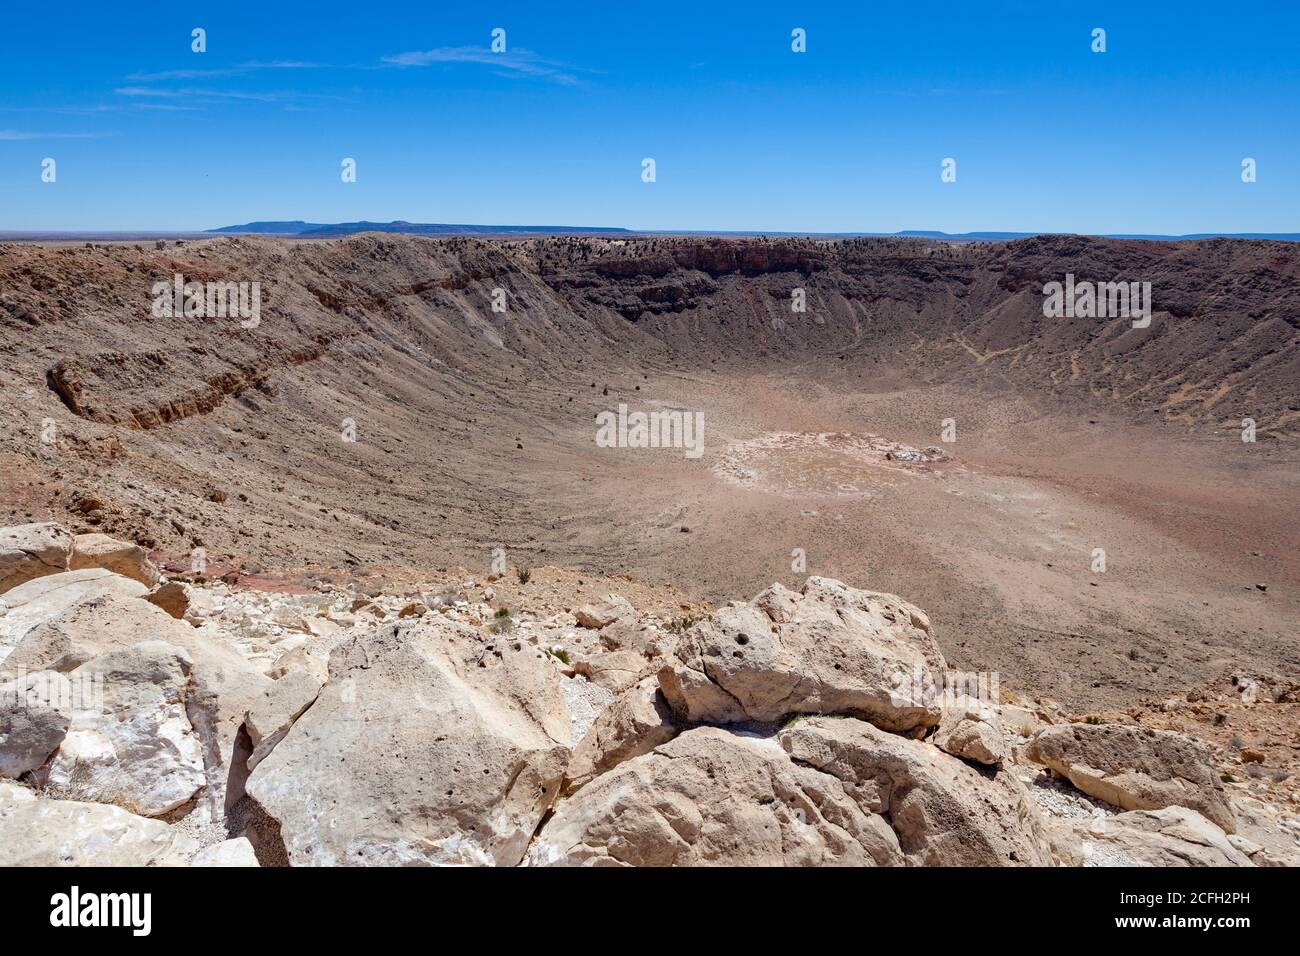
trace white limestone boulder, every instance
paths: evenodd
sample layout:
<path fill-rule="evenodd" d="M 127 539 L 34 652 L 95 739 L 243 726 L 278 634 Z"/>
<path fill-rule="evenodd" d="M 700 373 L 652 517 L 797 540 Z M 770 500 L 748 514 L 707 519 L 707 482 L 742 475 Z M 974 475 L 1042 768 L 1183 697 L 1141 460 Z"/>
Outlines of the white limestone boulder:
<path fill-rule="evenodd" d="M 159 582 L 159 571 L 150 559 L 146 550 L 133 542 L 124 541 L 99 533 L 76 535 L 69 569 L 102 568 L 140 582 L 151 589 Z"/>
<path fill-rule="evenodd" d="M 63 798 L 114 804 L 142 816 L 160 816 L 189 802 L 206 783 L 201 743 L 186 713 L 192 662 L 186 653 L 173 645 L 154 641 L 106 653 L 77 668 L 68 677 L 73 686 L 100 687 L 101 706 L 76 711 L 59 751 L 39 775 L 46 790 Z"/>
<path fill-rule="evenodd" d="M 570 753 L 570 728 L 558 671 L 545 652 L 529 644 L 428 615 L 425 619 L 392 624 L 348 640 L 331 654 L 329 684 L 248 779 L 247 790 L 278 823 L 292 865 L 518 864 L 540 819 L 556 797 Z"/>
<path fill-rule="evenodd" d="M 894 596 L 859 590 L 829 579 L 810 577 L 799 594 L 775 584 L 752 602 L 729 604 L 692 628 L 678 644 L 679 661 L 659 671 L 662 693 L 682 723 L 720 723 L 779 720 L 790 714 L 845 713 L 862 718 L 888 730 L 901 732 L 938 725 L 941 709 L 932 676 L 947 666 L 924 613 Z"/>
<path fill-rule="evenodd" d="M 73 547 L 73 535 L 60 524 L 53 522 L 38 522 L 0 528 L 0 595 L 30 580 L 68 570 Z"/>
<path fill-rule="evenodd" d="M 119 807 L 104 804 L 42 798 L 19 786 L 0 780 L 0 867 L 19 866 L 85 866 L 112 867 L 185 865 L 199 848 L 196 841 L 164 822 L 135 815 Z"/>

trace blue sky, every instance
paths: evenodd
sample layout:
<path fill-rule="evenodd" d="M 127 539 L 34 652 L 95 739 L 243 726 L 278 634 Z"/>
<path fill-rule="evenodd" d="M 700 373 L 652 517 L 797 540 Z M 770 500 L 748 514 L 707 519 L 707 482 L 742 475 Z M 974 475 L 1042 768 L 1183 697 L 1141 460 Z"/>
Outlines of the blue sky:
<path fill-rule="evenodd" d="M 195 229 L 261 219 L 358 220 L 626 226 L 647 229 L 890 231 L 906 229 L 1177 233 L 1300 231 L 1300 10 L 1296 2 L 1204 3 L 993 2 L 967 3 L 535 3 L 153 2 L 101 3 L 7 3 L 0 37 L 0 229 Z M 491 30 L 506 29 L 507 53 L 490 54 Z M 1242 157 L 1257 160 L 1258 182 L 1241 183 Z M 357 160 L 357 183 L 340 182 L 342 158 Z M 1094 27 L 1107 30 L 1107 53 L 1090 52 Z M 191 52 L 193 27 L 207 30 L 207 53 Z M 807 53 L 792 53 L 790 31 L 807 30 Z M 44 157 L 57 160 L 57 182 L 40 182 Z M 940 163 L 957 160 L 957 182 L 940 182 Z M 641 182 L 642 158 L 656 160 L 657 182 Z"/>

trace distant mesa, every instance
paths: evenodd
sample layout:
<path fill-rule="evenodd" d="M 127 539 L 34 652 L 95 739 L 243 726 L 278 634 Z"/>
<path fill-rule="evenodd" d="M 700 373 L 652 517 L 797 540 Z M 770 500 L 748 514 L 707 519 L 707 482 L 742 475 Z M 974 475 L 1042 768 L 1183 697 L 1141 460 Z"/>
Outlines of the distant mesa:
<path fill-rule="evenodd" d="M 462 235 L 556 235 L 577 234 L 588 235 L 627 234 L 629 230 L 617 227 L 594 227 L 418 223 L 395 221 L 385 223 L 364 221 L 343 223 L 313 223 L 302 221 L 260 221 L 208 230 L 213 233 L 245 233 L 310 237 L 334 237 L 366 232 L 381 232 L 423 235 L 451 236 Z"/>
<path fill-rule="evenodd" d="M 368 232 L 378 232 L 436 236 L 517 236 L 537 235 L 636 236 L 659 235 L 748 237 L 752 236 L 842 238 L 877 237 L 921 238 L 949 242 L 1002 242 L 1047 235 L 1064 235 L 1066 233 L 981 231 L 954 233 L 932 230 L 907 230 L 889 233 L 863 231 L 857 232 L 706 230 L 638 230 L 625 227 L 416 223 L 399 220 L 385 223 L 365 221 L 342 223 L 316 223 L 295 221 L 259 221 L 210 229 L 208 233 L 233 234 L 253 234 L 302 237 L 336 237 Z M 1207 233 L 1181 235 L 1159 234 L 1105 234 L 1102 238 L 1171 241 L 1219 238 L 1300 241 L 1300 233 Z"/>
<path fill-rule="evenodd" d="M 1206 232 L 1190 234 L 1140 234 L 1136 233 L 1114 234 L 1100 234 L 1100 238 L 1169 241 L 1196 240 L 1219 238 L 1232 239 L 1252 239 L 1282 241 L 1300 241 L 1300 233 L 1224 233 Z M 927 238 L 951 241 L 1006 241 L 1048 235 L 1066 235 L 1070 233 L 1034 232 L 983 232 L 945 233 L 940 231 L 908 230 L 891 234 L 900 237 Z"/>

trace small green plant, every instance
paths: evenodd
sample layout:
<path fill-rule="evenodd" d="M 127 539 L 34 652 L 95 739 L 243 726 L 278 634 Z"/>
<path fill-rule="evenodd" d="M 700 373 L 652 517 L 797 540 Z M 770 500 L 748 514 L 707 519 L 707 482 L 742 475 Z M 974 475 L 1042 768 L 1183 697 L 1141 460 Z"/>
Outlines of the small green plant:
<path fill-rule="evenodd" d="M 508 608 L 502 607 L 497 610 L 490 625 L 490 629 L 493 633 L 500 634 L 508 633 L 513 630 L 515 623 Z"/>
<path fill-rule="evenodd" d="M 551 653 L 562 662 L 566 665 L 570 663 L 570 658 L 567 650 L 562 648 L 558 649 L 552 648 Z"/>
<path fill-rule="evenodd" d="M 517 569 L 517 576 L 520 584 L 526 584 L 530 581 L 532 573 L 530 568 L 523 567 Z"/>

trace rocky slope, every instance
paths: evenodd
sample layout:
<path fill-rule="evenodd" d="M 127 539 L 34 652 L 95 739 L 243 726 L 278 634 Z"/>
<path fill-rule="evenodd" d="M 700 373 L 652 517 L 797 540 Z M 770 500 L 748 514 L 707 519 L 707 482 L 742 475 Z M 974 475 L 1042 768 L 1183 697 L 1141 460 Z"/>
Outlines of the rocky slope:
<path fill-rule="evenodd" d="M 921 240 L 761 240 L 556 238 L 513 242 L 366 235 L 327 243 L 235 238 L 148 247 L 127 244 L 61 248 L 0 244 L 0 360 L 18 388 L 48 383 L 74 415 L 143 429 L 208 411 L 233 397 L 273 388 L 280 371 L 309 362 L 326 381 L 379 363 L 419 377 L 426 389 L 445 389 L 524 362 L 531 375 L 556 375 L 591 363 L 703 365 L 853 356 L 884 358 L 906 348 L 909 361 L 947 374 L 995 373 L 1045 390 L 1104 399 L 1128 409 L 1198 422 L 1234 422 L 1251 415 L 1266 434 L 1293 435 L 1300 415 L 1295 396 L 1300 374 L 1300 252 L 1292 243 L 1234 240 L 1165 243 L 1064 236 L 992 244 L 948 245 Z M 152 317 L 152 284 L 180 274 L 190 281 L 259 281 L 265 321 L 249 330 L 228 321 Z M 1043 285 L 1071 273 L 1079 280 L 1152 283 L 1151 327 L 1135 330 L 1126 319 L 1043 319 Z M 791 292 L 806 291 L 806 312 L 791 311 Z M 505 290 L 505 311 L 492 310 L 492 292 Z"/>
<path fill-rule="evenodd" d="M 711 613 L 630 581 L 585 582 L 561 571 L 466 580 L 460 570 L 393 593 L 364 594 L 350 584 L 323 584 L 302 595 L 169 579 L 132 545 L 43 523 L 2 531 L 0 614 L 0 865 L 281 865 L 1295 865 L 1300 859 L 1295 798 L 1233 779 L 1220 768 L 1232 756 L 1184 733 L 1095 718 L 1073 722 L 1056 707 L 995 693 L 951 671 L 926 613 L 899 598 L 812 576 L 799 592 L 775 585 L 749 602 L 731 602 Z M 1294 713 L 1294 688 L 1257 687 L 1243 706 Z M 533 606 L 508 606 L 502 596 L 533 586 Z M 592 586 L 612 592 L 579 605 L 572 598 Z"/>

